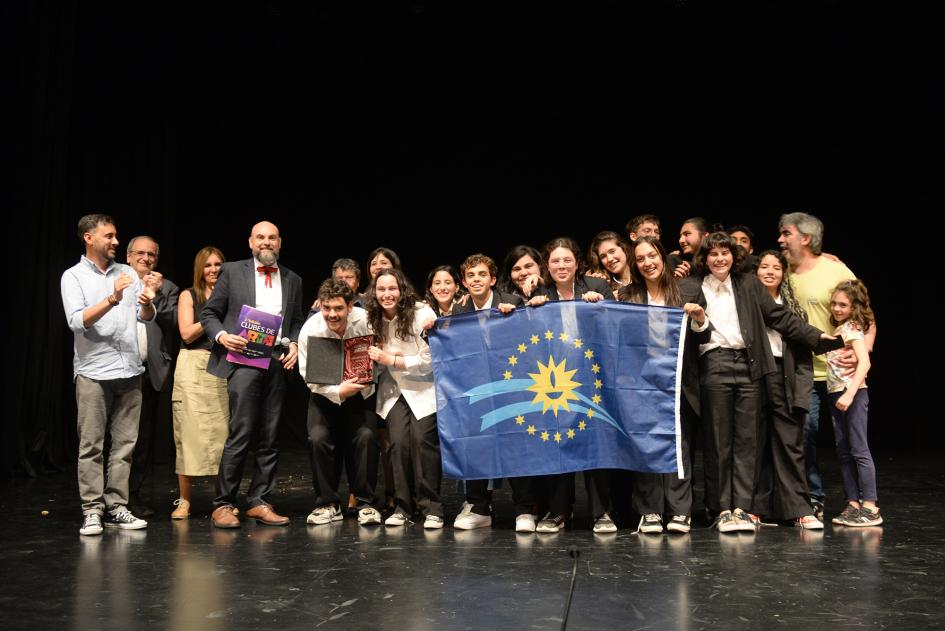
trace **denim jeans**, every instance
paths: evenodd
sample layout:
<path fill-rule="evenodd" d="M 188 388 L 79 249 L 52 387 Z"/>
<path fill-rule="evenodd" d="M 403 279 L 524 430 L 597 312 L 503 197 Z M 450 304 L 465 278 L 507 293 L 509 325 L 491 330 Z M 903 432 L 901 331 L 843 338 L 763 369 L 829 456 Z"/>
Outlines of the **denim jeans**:
<path fill-rule="evenodd" d="M 823 503 L 825 497 L 822 485 L 822 478 L 817 463 L 817 439 L 819 431 L 821 408 L 825 405 L 829 405 L 826 387 L 826 381 L 814 381 L 814 386 L 811 392 L 810 404 L 804 427 L 804 450 L 807 480 L 811 499 Z"/>

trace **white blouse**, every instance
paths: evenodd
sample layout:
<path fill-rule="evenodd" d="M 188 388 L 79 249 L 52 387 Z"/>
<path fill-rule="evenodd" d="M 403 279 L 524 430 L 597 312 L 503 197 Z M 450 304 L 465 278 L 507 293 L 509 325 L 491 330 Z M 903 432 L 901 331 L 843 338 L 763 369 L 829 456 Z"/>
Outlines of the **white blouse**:
<path fill-rule="evenodd" d="M 397 318 L 390 320 L 382 319 L 383 335 L 387 341 L 383 346 L 384 351 L 403 356 L 404 369 L 391 366 L 381 373 L 376 390 L 377 394 L 376 411 L 384 420 L 401 394 L 417 420 L 436 413 L 436 405 L 431 352 L 428 344 L 421 336 L 423 322 L 436 318 L 434 311 L 425 304 L 417 303 L 412 314 L 410 333 L 405 341 L 395 335 Z"/>

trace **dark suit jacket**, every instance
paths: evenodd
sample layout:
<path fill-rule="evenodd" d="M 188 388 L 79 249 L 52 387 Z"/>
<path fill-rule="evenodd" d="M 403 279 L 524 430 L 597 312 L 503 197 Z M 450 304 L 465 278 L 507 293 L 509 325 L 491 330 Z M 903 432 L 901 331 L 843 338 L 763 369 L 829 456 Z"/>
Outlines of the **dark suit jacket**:
<path fill-rule="evenodd" d="M 237 366 L 226 360 L 227 351 L 224 346 L 215 342 L 216 336 L 222 331 L 235 334 L 239 328 L 237 321 L 242 305 L 256 305 L 255 280 L 256 276 L 255 263 L 253 258 L 224 264 L 211 296 L 201 312 L 200 319 L 208 338 L 214 342 L 207 368 L 209 373 L 222 378 L 228 378 Z M 296 343 L 305 318 L 302 303 L 302 282 L 300 277 L 283 265 L 279 264 L 282 289 L 282 336 Z"/>
<path fill-rule="evenodd" d="M 493 292 L 491 308 L 497 308 L 500 303 L 506 303 L 515 305 L 517 307 L 524 304 L 523 299 L 518 295 L 501 292 L 493 288 Z M 476 311 L 471 295 L 465 305 L 457 304 L 453 307 L 453 314 L 466 313 Z"/>
<path fill-rule="evenodd" d="M 155 317 L 150 321 L 145 323 L 147 334 L 147 370 L 151 385 L 155 391 L 162 392 L 169 386 L 170 368 L 178 353 L 180 342 L 177 315 L 179 289 L 177 285 L 165 278 L 160 291 L 156 295 L 152 303 L 155 309 Z"/>
<path fill-rule="evenodd" d="M 575 279 L 575 299 L 580 300 L 582 295 L 590 291 L 594 291 L 603 295 L 605 299 L 613 300 L 613 291 L 607 281 L 599 278 L 586 277 L 579 277 Z M 552 283 L 539 286 L 533 293 L 534 296 L 541 295 L 548 296 L 550 300 L 556 301 L 560 300 L 555 284 Z"/>
<path fill-rule="evenodd" d="M 744 273 L 733 273 L 731 276 L 741 333 L 747 349 L 750 373 L 753 380 L 759 380 L 777 371 L 765 328 L 770 327 L 780 332 L 786 341 L 793 341 L 811 350 L 819 349 L 821 331 L 800 319 L 786 307 L 775 302 L 755 275 Z M 702 288 L 703 277 L 697 275 L 682 280 L 678 285 L 684 302 L 694 302 L 705 307 L 706 301 Z"/>

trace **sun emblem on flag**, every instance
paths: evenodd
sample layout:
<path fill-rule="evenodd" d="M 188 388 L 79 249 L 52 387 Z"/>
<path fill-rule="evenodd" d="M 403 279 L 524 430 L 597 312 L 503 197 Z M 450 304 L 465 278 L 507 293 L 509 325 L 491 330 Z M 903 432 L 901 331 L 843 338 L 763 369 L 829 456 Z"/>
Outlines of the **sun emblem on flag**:
<path fill-rule="evenodd" d="M 503 356 L 501 378 L 465 392 L 471 405 L 492 397 L 502 397 L 503 406 L 497 404 L 481 416 L 481 432 L 497 424 L 514 419 L 515 426 L 527 435 L 546 445 L 567 445 L 589 430 L 593 421 L 599 421 L 610 425 L 619 432 L 626 435 L 625 429 L 604 409 L 602 363 L 591 346 L 573 331 L 553 331 L 549 329 L 533 333 L 523 341 L 508 347 L 512 354 Z M 554 420 L 541 420 L 549 411 Z M 584 393 L 581 388 L 593 388 L 593 392 Z"/>

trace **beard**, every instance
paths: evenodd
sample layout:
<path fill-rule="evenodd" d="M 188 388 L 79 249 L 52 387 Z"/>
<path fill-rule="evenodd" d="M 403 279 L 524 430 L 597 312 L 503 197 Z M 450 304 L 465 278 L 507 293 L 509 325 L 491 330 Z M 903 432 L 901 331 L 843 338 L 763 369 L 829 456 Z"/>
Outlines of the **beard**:
<path fill-rule="evenodd" d="M 278 258 L 278 254 L 273 250 L 261 250 L 255 255 L 257 259 L 261 263 L 266 266 L 272 266 L 277 262 Z"/>

